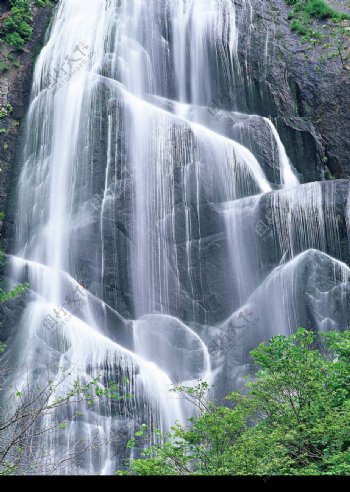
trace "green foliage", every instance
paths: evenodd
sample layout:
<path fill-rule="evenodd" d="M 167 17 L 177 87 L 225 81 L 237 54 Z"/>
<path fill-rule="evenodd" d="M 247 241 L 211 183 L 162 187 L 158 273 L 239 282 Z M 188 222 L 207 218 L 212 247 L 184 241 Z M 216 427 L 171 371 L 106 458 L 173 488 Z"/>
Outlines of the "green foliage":
<path fill-rule="evenodd" d="M 36 4 L 41 7 L 45 7 L 47 6 L 51 7 L 53 6 L 53 2 L 58 1 L 56 0 L 51 1 L 49 0 L 36 0 Z"/>
<path fill-rule="evenodd" d="M 260 345 L 252 354 L 255 364 L 259 369 L 253 382 L 247 383 L 245 391 L 227 396 L 227 406 L 218 406 L 206 401 L 203 383 L 197 389 L 181 387 L 176 389 L 198 404 L 199 414 L 191 418 L 188 427 L 176 423 L 169 434 L 160 435 L 159 443 L 144 451 L 142 459 L 132 460 L 129 473 L 140 475 L 333 475 L 350 474 L 350 332 L 318 334 L 301 329 L 289 338 L 281 336 L 274 337 L 269 343 Z M 134 446 L 137 439 L 130 441 L 130 447 Z"/>
<path fill-rule="evenodd" d="M 32 474 L 34 470 L 39 474 L 51 474 L 52 470 L 56 470 L 57 462 L 43 464 L 37 457 L 36 452 L 42 444 L 41 437 L 45 435 L 45 439 L 52 439 L 51 434 L 58 431 L 63 433 L 73 421 L 80 420 L 85 409 L 95 405 L 99 407 L 102 399 L 110 399 L 120 402 L 124 400 L 123 389 L 120 384 L 112 382 L 104 384 L 102 376 L 87 381 L 72 380 L 72 371 L 66 371 L 59 367 L 59 374 L 45 382 L 40 386 L 33 383 L 18 390 L 14 385 L 12 389 L 16 402 L 8 407 L 0 407 L 0 475 L 27 474 Z M 103 444 L 95 436 L 85 441 L 80 456 L 94 446 Z M 55 416 L 56 423 L 45 426 L 45 417 Z M 70 461 L 75 455 L 66 454 L 63 461 Z M 73 449 L 82 443 L 79 439 L 71 444 Z M 142 436 L 143 427 L 136 435 Z M 6 348 L 0 345 L 0 352 Z M 27 455 L 23 463 L 23 455 Z"/>
<path fill-rule="evenodd" d="M 6 301 L 19 295 L 23 293 L 28 289 L 29 285 L 30 284 L 18 284 L 14 289 L 9 292 L 5 291 L 1 288 L 0 289 L 0 303 Z M 5 255 L 0 247 L 0 264 L 4 263 L 5 259 Z M 2 221 L 5 217 L 4 211 L 0 211 L 0 221 Z M 4 345 L 3 347 L 0 343 L 0 353 L 4 352 L 3 351 Z M 1 109 L 0 111 L 0 116 L 1 114 Z"/>
<path fill-rule="evenodd" d="M 331 7 L 327 4 L 326 0 L 286 0 L 286 4 L 294 6 L 294 13 L 299 13 L 301 12 L 307 15 L 307 16 L 317 18 L 322 20 L 327 19 L 332 19 L 336 21 L 343 20 L 350 20 L 350 15 L 336 10 Z"/>
<path fill-rule="evenodd" d="M 9 292 L 7 292 L 0 288 L 0 302 L 4 302 L 19 295 L 23 293 L 28 289 L 29 285 L 30 284 L 21 284 L 17 286 L 14 289 Z"/>
<path fill-rule="evenodd" d="M 326 164 L 325 167 L 325 171 L 324 175 L 326 180 L 336 180 L 336 176 L 334 176 Z M 325 165 L 327 162 L 326 160 Z"/>
<path fill-rule="evenodd" d="M 5 18 L 0 27 L 0 41 L 13 48 L 16 50 L 23 50 L 26 44 L 31 38 L 33 33 L 32 22 L 32 14 L 29 0 L 12 0 L 10 14 Z M 41 7 L 51 6 L 54 4 L 48 0 L 36 0 L 35 4 Z"/>
<path fill-rule="evenodd" d="M 303 36 L 307 34 L 308 30 L 308 26 L 302 21 L 299 19 L 293 19 L 291 23 L 291 28 L 292 30 L 297 32 L 298 34 Z"/>
<path fill-rule="evenodd" d="M 13 109 L 12 105 L 8 103 L 9 104 L 3 105 L 5 106 L 0 106 L 0 118 L 4 118 L 8 116 L 13 110 Z"/>
<path fill-rule="evenodd" d="M 324 50 L 329 51 L 328 58 L 340 57 L 343 68 L 347 68 L 344 58 L 344 52 L 347 48 L 347 44 L 346 40 L 349 36 L 349 31 L 342 23 L 350 20 L 350 15 L 336 10 L 330 7 L 325 0 L 286 0 L 286 4 L 294 6 L 288 16 L 291 20 L 291 29 L 301 36 L 303 41 L 311 46 L 316 44 L 321 45 Z M 309 58 L 306 54 L 304 58 Z M 319 24 L 322 20 L 323 25 Z"/>
<path fill-rule="evenodd" d="M 9 64 L 8 63 L 4 61 L 0 61 L 0 72 L 1 74 L 7 72 L 9 68 Z"/>
<path fill-rule="evenodd" d="M 331 18 L 336 21 L 341 20 L 350 20 L 350 15 L 338 11 L 332 8 L 327 4 L 325 0 L 307 0 L 305 4 L 304 10 L 306 14 L 318 18 L 322 20 L 324 19 Z"/>
<path fill-rule="evenodd" d="M 288 16 L 291 21 L 291 30 L 300 35 L 303 42 L 307 45 L 305 49 L 310 50 L 313 46 L 318 45 L 319 51 L 311 53 L 314 60 L 318 59 L 318 63 L 315 67 L 316 72 L 320 74 L 323 72 L 323 64 L 325 60 L 337 58 L 341 64 L 341 69 L 350 70 L 350 65 L 347 63 L 350 58 L 350 15 L 336 10 L 329 6 L 327 1 L 323 0 L 285 0 L 287 4 L 293 6 Z M 304 59 L 311 59 L 307 51 L 304 55 Z"/>
<path fill-rule="evenodd" d="M 0 34 L 4 42 L 17 50 L 23 49 L 26 43 L 32 37 L 32 16 L 28 0 L 13 0 L 10 14 L 3 22 L 0 29 Z"/>

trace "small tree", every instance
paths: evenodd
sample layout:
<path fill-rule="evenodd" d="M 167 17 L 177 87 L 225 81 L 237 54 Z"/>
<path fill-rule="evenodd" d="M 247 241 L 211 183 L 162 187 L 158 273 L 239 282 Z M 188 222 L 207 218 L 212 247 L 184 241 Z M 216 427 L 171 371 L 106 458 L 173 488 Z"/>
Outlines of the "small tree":
<path fill-rule="evenodd" d="M 205 401 L 201 385 L 198 392 L 190 388 L 178 388 L 190 398 L 196 397 L 200 414 L 190 419 L 188 427 L 176 424 L 170 432 L 162 437 L 159 444 L 145 451 L 143 459 L 131 461 L 130 473 L 140 475 L 292 475 L 300 474 L 313 475 L 333 475 L 350 474 L 350 332 L 318 334 L 301 329 L 289 338 L 278 336 L 252 352 L 253 361 L 259 369 L 253 381 L 247 384 L 244 391 L 227 396 L 227 406 L 219 407 Z"/>
<path fill-rule="evenodd" d="M 107 444 L 99 441 L 97 433 L 87 439 L 78 439 L 70 444 L 67 451 L 51 459 L 47 458 L 47 449 L 42 449 L 42 442 L 56 436 L 59 429 L 63 432 L 68 423 L 78 419 L 82 416 L 81 410 L 100 402 L 101 398 L 122 399 L 115 383 L 111 383 L 106 387 L 99 383 L 99 378 L 92 379 L 86 384 L 81 384 L 79 380 L 71 381 L 72 376 L 71 372 L 59 370 L 57 375 L 51 379 L 49 369 L 46 383 L 36 384 L 33 378 L 28 379 L 27 384 L 21 385 L 21 389 L 16 389 L 16 381 L 11 388 L 2 386 L 9 373 L 10 369 L 2 356 L 0 370 L 0 475 L 25 474 L 52 474 L 63 467 L 68 467 L 71 462 L 79 458 L 91 449 Z M 19 285 L 9 292 L 0 289 L 0 302 L 4 302 L 25 292 L 29 285 Z M 0 342 L 0 355 L 6 351 L 6 346 Z"/>
<path fill-rule="evenodd" d="M 27 475 L 31 474 L 50 475 L 63 470 L 68 470 L 73 462 L 79 462 L 85 453 L 90 452 L 94 449 L 107 445 L 107 441 L 101 441 L 98 432 L 86 438 L 78 438 L 70 442 L 66 449 L 52 457 L 48 456 L 48 451 L 43 443 L 53 440 L 58 442 L 60 433 L 64 433 L 69 424 L 84 417 L 84 412 L 88 408 L 93 408 L 95 404 L 99 405 L 102 399 L 122 399 L 116 388 L 116 384 L 111 383 L 107 388 L 100 383 L 100 378 L 91 379 L 87 384 L 82 384 L 77 380 L 71 382 L 71 372 L 60 372 L 60 375 L 52 379 L 48 379 L 46 384 L 33 384 L 33 379 L 29 380 L 23 389 L 19 390 L 14 387 L 7 389 L 7 396 L 12 395 L 9 405 L 3 404 L 0 408 L 0 475 Z"/>

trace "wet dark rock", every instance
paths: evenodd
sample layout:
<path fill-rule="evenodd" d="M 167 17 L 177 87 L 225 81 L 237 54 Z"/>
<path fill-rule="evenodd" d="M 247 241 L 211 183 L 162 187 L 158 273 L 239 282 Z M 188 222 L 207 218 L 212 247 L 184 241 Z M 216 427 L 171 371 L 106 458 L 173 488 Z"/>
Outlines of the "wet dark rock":
<path fill-rule="evenodd" d="M 249 18 L 243 22 L 240 40 L 240 58 L 246 62 L 243 87 L 237 88 L 241 93 L 240 101 L 244 112 L 261 114 L 276 119 L 278 128 L 281 132 L 281 137 L 294 164 L 307 183 L 324 177 L 325 163 L 336 178 L 348 178 L 350 174 L 350 166 L 348 157 L 350 152 L 350 72 L 343 69 L 340 57 L 326 57 L 321 43 L 314 46 L 307 42 L 303 43 L 301 37 L 291 31 L 287 17 L 290 9 L 283 0 L 272 0 L 268 1 L 252 0 L 254 28 L 249 37 L 247 33 Z M 242 5 L 242 0 L 234 0 L 238 7 Z"/>
<path fill-rule="evenodd" d="M 293 196 L 293 190 L 280 191 L 278 195 L 270 193 L 262 196 L 259 205 L 258 222 L 269 226 L 265 235 L 259 236 L 260 244 L 268 264 L 279 262 L 284 255 L 283 261 L 289 260 L 291 251 L 281 250 L 281 243 L 278 238 L 278 230 L 284 217 L 288 213 L 293 215 L 292 226 L 294 241 L 292 240 L 293 256 L 308 248 L 317 247 L 336 259 L 348 264 L 350 263 L 348 241 L 347 218 L 348 197 L 350 188 L 348 180 L 338 180 L 334 181 L 324 181 L 317 184 L 321 189 L 322 202 L 318 211 L 316 206 L 308 208 L 308 203 L 314 200 L 318 192 L 312 185 L 306 184 L 301 186 L 298 190 L 298 197 L 287 199 Z M 313 243 L 314 239 L 308 233 L 302 242 L 300 236 L 308 223 L 314 220 L 316 225 L 315 214 L 319 212 L 322 222 L 318 229 L 324 232 L 324 245 Z M 303 199 L 303 212 L 299 205 Z M 256 228 L 257 234 L 260 229 Z"/>
<path fill-rule="evenodd" d="M 7 249 L 10 239 L 14 235 L 13 222 L 9 209 L 14 205 L 16 197 L 16 186 L 19 172 L 17 163 L 21 146 L 21 134 L 20 130 L 22 121 L 26 113 L 29 104 L 33 69 L 36 57 L 40 50 L 47 30 L 52 12 L 52 7 L 39 7 L 35 2 L 31 2 L 33 17 L 33 36 L 22 52 L 15 53 L 17 66 L 11 64 L 8 71 L 0 75 L 0 102 L 2 106 L 10 105 L 11 109 L 7 117 L 1 118 L 0 125 L 4 130 L 0 135 L 0 210 L 6 211 L 7 218 L 4 222 L 2 246 Z"/>
<path fill-rule="evenodd" d="M 350 322 L 350 294 L 349 283 L 343 284 L 344 273 L 349 276 L 350 270 L 320 251 L 310 249 L 279 269 L 275 269 L 250 297 L 245 305 L 224 322 L 216 331 L 212 330 L 212 341 L 209 345 L 214 364 L 222 367 L 220 375 L 215 381 L 218 395 L 222 397 L 232 391 L 242 388 L 247 380 L 243 378 L 253 372 L 252 360 L 249 354 L 258 344 L 273 336 L 281 334 L 281 326 L 285 330 L 282 334 L 287 336 L 301 327 L 314 331 L 345 330 Z M 287 314 L 290 303 L 295 307 L 295 312 Z"/>

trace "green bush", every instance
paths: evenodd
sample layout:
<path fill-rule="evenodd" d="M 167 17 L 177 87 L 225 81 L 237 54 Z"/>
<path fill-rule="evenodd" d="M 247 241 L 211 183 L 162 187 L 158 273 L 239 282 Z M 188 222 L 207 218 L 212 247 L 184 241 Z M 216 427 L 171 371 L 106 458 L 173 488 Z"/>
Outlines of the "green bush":
<path fill-rule="evenodd" d="M 9 16 L 4 21 L 0 29 L 0 34 L 4 42 L 8 45 L 18 50 L 22 49 L 27 41 L 31 38 L 32 32 L 31 21 L 32 23 L 32 16 L 28 0 L 14 0 L 12 6 Z"/>
<path fill-rule="evenodd" d="M 164 435 L 158 431 L 159 443 L 143 452 L 143 459 L 131 460 L 131 471 L 117 474 L 161 475 L 350 475 L 350 331 L 318 334 L 302 329 L 289 338 L 277 335 L 267 344 L 260 345 L 252 354 L 255 364 L 259 369 L 252 382 L 246 384 L 246 390 L 227 396 L 227 406 L 218 406 L 206 400 L 207 385 L 203 382 L 196 388 L 177 387 L 177 393 L 194 402 L 200 410 L 199 415 L 192 417 L 187 427 L 176 423 L 170 433 Z M 146 443 L 150 438 L 143 426 L 130 442 L 128 447 L 134 447 L 138 437 Z"/>
<path fill-rule="evenodd" d="M 29 0 L 13 0 L 9 16 L 5 18 L 0 28 L 0 35 L 3 42 L 17 50 L 22 50 L 27 42 L 31 39 L 33 31 L 32 24 L 32 15 Z M 36 0 L 36 4 L 42 7 L 47 6 L 52 6 L 51 2 L 47 0 Z"/>
<path fill-rule="evenodd" d="M 337 20 L 341 20 L 350 19 L 350 15 L 340 12 L 339 12 L 332 8 L 327 4 L 325 0 L 308 0 L 305 5 L 304 11 L 309 15 L 317 18 L 322 19 L 332 18 Z"/>
<path fill-rule="evenodd" d="M 313 17 L 322 20 L 330 18 L 336 20 L 345 20 L 350 19 L 350 15 L 336 10 L 331 7 L 327 4 L 326 0 L 286 0 L 286 4 L 294 6 L 293 11 L 294 14 L 303 14 L 309 18 Z"/>
<path fill-rule="evenodd" d="M 292 30 L 297 32 L 300 35 L 304 35 L 307 33 L 308 29 L 308 28 L 303 22 L 298 19 L 293 19 L 293 21 L 291 23 L 291 28 Z"/>

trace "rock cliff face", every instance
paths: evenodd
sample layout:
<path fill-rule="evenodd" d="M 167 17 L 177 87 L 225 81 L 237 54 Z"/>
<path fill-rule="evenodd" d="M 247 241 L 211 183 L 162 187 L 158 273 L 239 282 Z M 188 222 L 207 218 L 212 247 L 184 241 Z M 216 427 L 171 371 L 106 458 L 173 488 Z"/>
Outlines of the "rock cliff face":
<path fill-rule="evenodd" d="M 249 0 L 252 7 L 251 11 L 245 7 L 247 0 L 233 0 L 238 8 L 239 30 L 239 55 L 243 69 L 237 78 L 237 84 L 229 94 L 222 92 L 220 101 L 213 101 L 211 115 L 213 129 L 218 124 L 229 127 L 228 136 L 246 145 L 257 157 L 271 182 L 275 182 L 275 161 L 276 149 L 272 148 L 270 132 L 263 133 L 257 116 L 255 132 L 254 117 L 243 118 L 230 112 L 235 109 L 252 115 L 258 114 L 272 119 L 278 128 L 281 138 L 294 165 L 305 183 L 322 180 L 329 177 L 329 170 L 337 178 L 350 177 L 350 164 L 348 157 L 350 150 L 350 72 L 344 69 L 339 57 L 326 58 L 320 45 L 312 46 L 291 31 L 288 16 L 290 9 L 283 0 Z M 0 210 L 6 210 L 3 232 L 3 247 L 9 251 L 13 249 L 13 212 L 16 199 L 15 193 L 18 171 L 16 164 L 21 143 L 21 123 L 29 103 L 32 73 L 35 57 L 41 47 L 52 9 L 47 7 L 39 7 L 32 3 L 34 35 L 24 51 L 16 55 L 18 63 L 0 77 L 0 94 L 2 107 L 11 106 L 8 116 L 1 119 L 0 142 Z M 227 254 L 223 230 L 220 229 L 216 211 L 209 207 L 204 207 L 202 221 L 208 224 L 208 244 L 202 242 L 201 255 L 194 255 L 202 265 L 206 265 L 205 290 L 217 308 L 212 307 L 213 321 L 218 321 L 230 313 L 222 309 L 231 295 L 232 284 L 222 285 L 223 271 Z M 124 270 L 120 267 L 120 287 L 114 286 L 113 275 L 105 275 L 107 300 L 122 299 L 117 306 L 120 313 L 128 317 L 133 310 L 129 305 L 130 291 L 128 278 L 123 279 Z M 128 242 L 128 229 L 130 222 L 126 205 L 127 200 L 123 195 L 116 207 L 121 217 L 118 221 L 119 263 L 123 266 Z M 100 149 L 106 135 L 96 130 L 102 125 L 96 124 L 95 130 L 96 150 L 94 154 L 97 164 L 96 169 L 102 169 L 104 156 L 100 156 Z M 344 206 L 340 234 L 346 239 Z M 183 256 L 181 235 L 177 239 L 179 259 Z M 347 190 L 346 183 L 342 183 L 341 197 L 346 202 Z M 6 15 L 6 5 L 2 4 L 0 15 Z M 176 212 L 179 217 L 184 213 L 179 205 Z M 267 259 L 267 263 L 275 264 L 275 258 Z M 184 292 L 184 307 L 186 299 L 191 297 Z M 345 254 L 346 247 L 341 257 L 346 261 Z M 180 268 L 186 269 L 185 261 Z"/>
<path fill-rule="evenodd" d="M 337 178 L 349 178 L 350 171 L 350 72 L 343 68 L 340 57 L 325 57 L 322 45 L 311 46 L 290 30 L 289 9 L 284 0 L 251 0 L 251 18 L 241 18 L 241 34 L 239 55 L 246 69 L 241 75 L 241 84 L 234 89 L 237 95 L 234 102 L 244 112 L 262 115 L 273 119 L 290 156 L 303 181 L 308 182 L 327 178 L 331 174 Z M 41 47 L 52 9 L 48 7 L 39 7 L 32 1 L 34 35 L 22 53 L 16 54 L 17 66 L 12 65 L 8 71 L 0 76 L 0 102 L 2 106 L 10 105 L 9 115 L 0 119 L 0 210 L 8 210 L 15 197 L 13 192 L 17 176 L 16 157 L 19 145 L 21 123 L 29 103 L 32 70 L 36 56 Z M 228 110 L 233 106 L 232 95 L 222 94 L 221 108 Z M 8 215 L 5 246 L 12 235 L 11 214 Z M 1 6 L 0 15 L 6 15 L 9 6 L 5 1 Z M 234 0 L 238 8 L 243 8 L 243 3 L 249 0 Z M 342 2 L 334 0 L 333 5 L 343 7 Z M 219 101 L 213 101 L 216 107 Z"/>
<path fill-rule="evenodd" d="M 51 15 L 52 7 L 39 7 L 33 0 L 31 4 L 33 17 L 33 36 L 22 52 L 12 52 L 13 62 L 8 63 L 8 70 L 0 74 L 0 106 L 6 110 L 6 114 L 2 114 L 0 121 L 0 210 L 7 209 L 10 201 L 15 198 L 14 194 L 17 172 L 15 164 L 18 151 L 20 147 L 19 142 L 21 124 L 29 104 L 33 68 L 36 57 L 41 48 Z M 10 7 L 9 2 L 1 2 L 0 21 L 5 17 Z M 4 55 L 8 56 L 9 48 L 1 44 L 0 51 L 3 59 Z M 5 239 L 5 247 L 7 242 Z"/>
<path fill-rule="evenodd" d="M 170 62 L 178 38 L 184 46 L 190 31 L 177 32 L 172 2 L 144 1 L 144 20 L 129 32 L 129 22 L 140 2 L 89 2 L 91 9 L 87 15 L 85 0 L 74 2 L 76 13 L 67 0 L 50 48 L 46 50 L 44 67 L 56 68 L 62 55 L 79 42 L 76 19 L 92 16 L 86 48 L 97 38 L 102 57 L 86 66 L 87 83 L 74 84 L 75 91 L 51 90 L 45 73 L 38 74 L 35 86 L 43 84 L 28 116 L 25 150 L 20 160 L 19 150 L 23 145 L 18 127 L 28 105 L 33 57 L 49 19 L 49 11 L 34 9 L 35 37 L 23 56 L 23 67 L 10 70 L 3 82 L 4 125 L 3 160 L 7 167 L 3 175 L 3 200 L 6 206 L 5 234 L 7 251 L 13 252 L 13 210 L 18 210 L 18 237 L 24 256 L 13 260 L 16 281 L 31 284 L 24 296 L 0 305 L 0 321 L 5 325 L 0 334 L 12 357 L 31 369 L 33 378 L 42 366 L 56 372 L 62 358 L 78 367 L 83 377 L 102 373 L 107 382 L 129 380 L 132 389 L 139 374 L 150 386 L 160 378 L 150 375 L 142 364 L 129 357 L 131 351 L 165 371 L 174 381 L 198 379 L 209 371 L 211 358 L 215 386 L 220 397 L 242 384 L 243 376 L 251 372 L 248 350 L 278 331 L 289 335 L 298 325 L 317 330 L 341 329 L 350 323 L 349 258 L 348 179 L 327 180 L 331 172 L 338 177 L 349 177 L 350 169 L 345 158 L 348 110 L 346 90 L 349 74 L 336 57 L 326 58 L 320 68 L 321 46 L 311 47 L 291 32 L 284 0 L 227 0 L 224 16 L 236 2 L 239 40 L 235 78 L 227 85 L 227 51 L 218 48 L 236 45 L 236 39 L 207 36 L 208 51 L 194 50 L 200 61 L 192 71 L 181 69 L 181 85 L 186 86 L 189 76 L 195 79 L 199 97 L 188 96 L 187 118 L 180 118 L 183 100 L 172 77 Z M 124 449 L 112 453 L 126 457 L 130 429 L 154 411 L 145 404 L 149 396 L 141 385 L 140 398 L 132 409 L 101 410 L 100 419 L 123 415 L 122 426 L 114 419 Z M 143 64 L 135 63 L 140 27 L 145 25 L 145 46 L 141 45 L 157 70 L 157 91 L 145 87 L 141 98 L 130 97 L 134 83 L 119 84 L 119 66 L 138 80 L 148 79 Z M 113 44 L 115 37 L 93 27 L 101 21 L 99 6 L 108 5 L 106 25 L 121 25 L 120 39 L 133 41 L 124 53 L 118 51 L 123 42 Z M 73 316 L 52 331 L 52 312 L 67 305 Z M 269 117 L 273 119 L 303 184 L 296 187 L 297 182 Z M 15 187 L 21 160 L 27 162 L 22 172 L 20 203 L 15 207 Z M 16 353 L 17 342 L 28 337 L 30 349 Z M 207 75 L 215 90 L 198 91 Z M 173 423 L 170 403 L 163 413 Z M 205 31 L 203 37 L 190 38 L 202 48 Z M 207 2 L 208 10 L 221 3 Z M 77 93 L 83 99 L 75 106 Z M 252 150 L 251 154 L 235 140 Z"/>
<path fill-rule="evenodd" d="M 283 0 L 251 0 L 253 18 L 245 20 L 246 26 L 242 33 L 240 45 L 240 57 L 245 60 L 244 86 L 245 98 L 239 98 L 245 101 L 244 110 L 261 114 L 275 119 L 280 134 L 295 165 L 306 181 L 321 179 L 325 176 L 326 165 L 333 175 L 338 178 L 350 177 L 349 152 L 350 148 L 350 71 L 343 66 L 342 61 L 336 50 L 327 48 L 328 38 L 315 44 L 311 41 L 305 40 L 291 30 L 288 15 L 291 10 Z M 322 22 L 315 22 L 314 29 L 322 29 Z M 343 2 L 333 1 L 333 6 L 343 7 Z M 246 0 L 235 0 L 239 7 Z M 344 22 L 344 27 L 349 28 L 348 23 Z"/>

